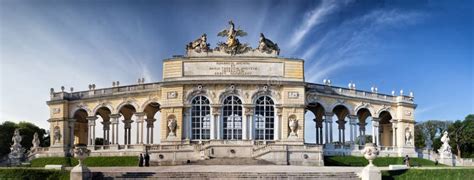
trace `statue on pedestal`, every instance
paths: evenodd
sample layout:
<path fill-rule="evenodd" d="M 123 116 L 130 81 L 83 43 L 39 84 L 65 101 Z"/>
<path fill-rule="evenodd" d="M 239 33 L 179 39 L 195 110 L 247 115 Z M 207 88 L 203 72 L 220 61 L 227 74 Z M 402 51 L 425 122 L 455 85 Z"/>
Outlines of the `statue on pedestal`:
<path fill-rule="evenodd" d="M 13 165 L 20 165 L 20 163 L 24 157 L 24 154 L 25 150 L 21 145 L 22 137 L 21 137 L 19 129 L 15 129 L 14 134 L 12 138 L 13 144 L 10 149 L 11 151 L 8 156 L 10 161 L 10 164 Z"/>
<path fill-rule="evenodd" d="M 269 54 L 274 53 L 278 55 L 280 51 L 280 50 L 277 44 L 272 42 L 272 41 L 266 38 L 265 37 L 263 33 L 260 33 L 259 45 L 257 49 L 259 51 L 263 53 L 267 53 Z"/>
<path fill-rule="evenodd" d="M 408 127 L 405 131 L 405 143 L 406 145 L 410 145 L 414 144 L 412 142 L 412 136 L 411 131 Z"/>
<path fill-rule="evenodd" d="M 297 137 L 296 130 L 298 126 L 298 120 L 297 122 L 296 117 L 292 116 L 290 116 L 289 121 L 290 134 L 289 137 Z"/>
<path fill-rule="evenodd" d="M 35 150 L 40 147 L 40 141 L 38 135 L 39 134 L 35 132 L 32 142 L 32 146 L 33 144 L 32 150 Z"/>
<path fill-rule="evenodd" d="M 446 130 L 443 134 L 443 136 L 441 138 L 441 142 L 443 143 L 440 149 L 438 150 L 440 154 L 441 158 L 451 158 L 452 154 L 451 147 L 449 144 L 450 139 Z"/>
<path fill-rule="evenodd" d="M 200 38 L 195 40 L 196 41 L 191 42 L 186 46 L 186 50 L 191 51 L 189 50 L 193 50 L 198 53 L 204 52 L 208 52 L 210 50 L 209 48 L 210 44 L 208 43 L 207 42 L 207 35 L 205 34 L 203 34 Z"/>
<path fill-rule="evenodd" d="M 170 118 L 168 121 L 168 125 L 167 125 L 169 129 L 169 132 L 168 137 L 176 137 L 176 133 L 175 133 L 177 125 L 177 122 L 175 118 Z"/>

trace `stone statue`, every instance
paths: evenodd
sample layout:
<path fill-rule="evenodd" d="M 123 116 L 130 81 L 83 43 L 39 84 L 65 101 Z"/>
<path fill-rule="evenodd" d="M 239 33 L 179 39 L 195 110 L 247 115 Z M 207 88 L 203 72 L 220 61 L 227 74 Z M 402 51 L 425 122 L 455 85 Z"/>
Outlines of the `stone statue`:
<path fill-rule="evenodd" d="M 8 156 L 11 164 L 14 165 L 20 165 L 21 160 L 23 159 L 25 150 L 21 145 L 22 137 L 21 137 L 19 129 L 15 129 L 14 134 L 12 138 L 13 144 L 10 149 L 11 151 Z"/>
<path fill-rule="evenodd" d="M 35 132 L 32 142 L 33 147 L 31 148 L 34 149 L 38 149 L 36 148 L 40 147 L 40 141 L 38 135 L 39 134 Z"/>
<path fill-rule="evenodd" d="M 243 37 L 247 35 L 247 33 L 242 30 L 238 29 L 236 31 L 234 23 L 231 21 L 229 21 L 230 28 L 226 29 L 225 29 L 218 33 L 218 36 L 225 37 L 227 37 L 226 43 L 222 42 L 218 43 L 218 47 L 215 49 L 218 51 L 222 51 L 224 52 L 232 55 L 244 53 L 252 49 L 247 45 L 249 44 L 241 44 L 237 38 L 239 36 Z"/>
<path fill-rule="evenodd" d="M 277 44 L 272 42 L 272 41 L 266 38 L 265 37 L 263 33 L 260 33 L 259 45 L 257 49 L 259 51 L 263 53 L 269 53 L 267 54 L 276 53 L 278 55 L 280 51 L 280 50 Z"/>
<path fill-rule="evenodd" d="M 405 144 L 408 145 L 412 145 L 412 136 L 411 131 L 408 127 L 405 131 Z"/>
<path fill-rule="evenodd" d="M 450 155 L 452 154 L 451 150 L 451 146 L 449 145 L 450 137 L 449 139 L 448 133 L 446 130 L 443 134 L 443 136 L 441 138 L 441 142 L 443 143 L 440 149 L 439 148 L 439 153 L 441 154 Z"/>
<path fill-rule="evenodd" d="M 169 134 L 168 137 L 174 137 L 176 136 L 175 131 L 176 131 L 177 123 L 175 118 L 170 118 L 168 121 Z"/>
<path fill-rule="evenodd" d="M 427 150 L 431 150 L 432 149 L 432 145 L 433 143 L 431 139 L 431 136 L 429 132 L 424 133 L 426 134 L 426 137 L 425 142 L 426 148 Z"/>
<path fill-rule="evenodd" d="M 296 128 L 297 130 L 298 123 L 295 117 L 290 117 L 289 122 L 290 133 L 290 137 L 296 137 Z"/>
<path fill-rule="evenodd" d="M 210 44 L 208 43 L 207 42 L 207 35 L 205 34 L 203 34 L 200 38 L 195 40 L 196 41 L 191 42 L 186 46 L 186 50 L 193 50 L 198 53 L 203 52 L 208 52 Z"/>
<path fill-rule="evenodd" d="M 59 143 L 60 143 L 61 138 L 61 134 L 60 129 L 59 127 L 55 127 L 54 130 L 53 134 L 54 144 Z"/>

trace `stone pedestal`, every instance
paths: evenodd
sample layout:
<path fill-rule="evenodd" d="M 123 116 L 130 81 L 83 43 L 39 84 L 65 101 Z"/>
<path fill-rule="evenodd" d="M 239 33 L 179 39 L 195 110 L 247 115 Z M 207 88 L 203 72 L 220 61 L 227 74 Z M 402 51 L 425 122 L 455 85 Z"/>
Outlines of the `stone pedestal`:
<path fill-rule="evenodd" d="M 71 170 L 70 177 L 71 180 L 88 180 L 92 178 L 90 169 L 83 165 L 77 165 Z"/>
<path fill-rule="evenodd" d="M 361 175 L 361 179 L 364 180 L 381 180 L 382 178 L 381 172 L 377 167 L 372 165 L 368 165 L 362 170 Z"/>
<path fill-rule="evenodd" d="M 450 166 L 455 166 L 456 164 L 455 158 L 454 158 L 452 153 L 440 153 L 439 159 L 438 162 L 442 164 L 444 164 Z"/>

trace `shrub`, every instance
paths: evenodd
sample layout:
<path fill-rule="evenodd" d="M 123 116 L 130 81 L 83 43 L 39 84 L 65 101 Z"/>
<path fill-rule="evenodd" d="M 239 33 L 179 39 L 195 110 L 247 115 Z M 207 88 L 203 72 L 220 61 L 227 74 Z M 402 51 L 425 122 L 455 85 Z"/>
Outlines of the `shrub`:
<path fill-rule="evenodd" d="M 368 162 L 364 157 L 352 156 L 325 156 L 324 158 L 324 162 L 326 166 L 365 166 L 369 163 Z M 374 165 L 379 166 L 387 166 L 397 164 L 404 164 L 403 159 L 403 157 L 379 157 L 374 160 Z M 435 166 L 434 162 L 429 160 L 418 158 L 410 158 L 410 165 L 415 166 Z M 446 166 L 440 164 L 437 166 Z"/>
<path fill-rule="evenodd" d="M 124 157 L 116 156 L 112 156 L 110 157 L 89 157 L 85 159 L 84 164 L 91 167 L 116 166 L 134 166 L 138 165 L 138 158 L 134 156 L 122 156 Z M 37 158 L 31 161 L 31 167 L 43 167 L 46 165 L 50 164 L 54 164 L 68 166 L 76 166 L 78 163 L 77 159 L 68 157 L 45 157 L 43 158 Z"/>
<path fill-rule="evenodd" d="M 70 173 L 69 171 L 51 170 L 38 169 L 18 168 L 10 168 L 8 169 L 0 169 L 0 179 L 20 179 L 33 180 L 37 179 L 58 180 L 68 180 L 70 179 L 69 175 Z"/>
<path fill-rule="evenodd" d="M 438 180 L 455 179 L 474 179 L 474 169 L 408 169 L 410 170 L 390 171 L 382 171 L 382 179 L 387 180 L 397 179 L 404 180 L 420 179 L 435 180 L 440 179 Z"/>

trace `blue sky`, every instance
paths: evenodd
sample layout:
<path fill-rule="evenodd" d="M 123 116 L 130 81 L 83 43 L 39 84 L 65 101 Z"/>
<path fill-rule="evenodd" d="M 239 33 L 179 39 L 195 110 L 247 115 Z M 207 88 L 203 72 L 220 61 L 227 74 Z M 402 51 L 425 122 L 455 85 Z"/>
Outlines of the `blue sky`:
<path fill-rule="evenodd" d="M 380 92 L 389 94 L 393 90 L 413 91 L 418 108 L 416 112 L 416 121 L 424 121 L 430 119 L 450 120 L 463 119 L 468 113 L 474 113 L 473 50 L 473 1 L 467 1 L 298 1 L 156 1 L 113 1 L 109 0 L 95 1 L 25 1 L 1 0 L 0 8 L 0 122 L 8 120 L 16 121 L 27 120 L 45 128 L 49 117 L 48 109 L 45 102 L 49 99 L 49 88 L 74 87 L 75 91 L 87 89 L 88 84 L 95 83 L 98 88 L 111 86 L 112 81 L 119 81 L 123 84 L 134 84 L 139 77 L 145 77 L 147 82 L 161 80 L 162 59 L 184 53 L 185 44 L 197 38 L 203 33 L 208 33 L 208 40 L 213 48 L 220 39 L 215 35 L 226 26 L 228 20 L 233 20 L 237 26 L 248 32 L 248 36 L 241 38 L 241 42 L 246 42 L 255 48 L 260 31 L 280 46 L 282 56 L 305 59 L 306 81 L 321 83 L 324 78 L 331 79 L 334 85 L 346 87 L 351 80 L 356 84 L 358 89 L 369 90 L 371 86 L 376 85 Z"/>

